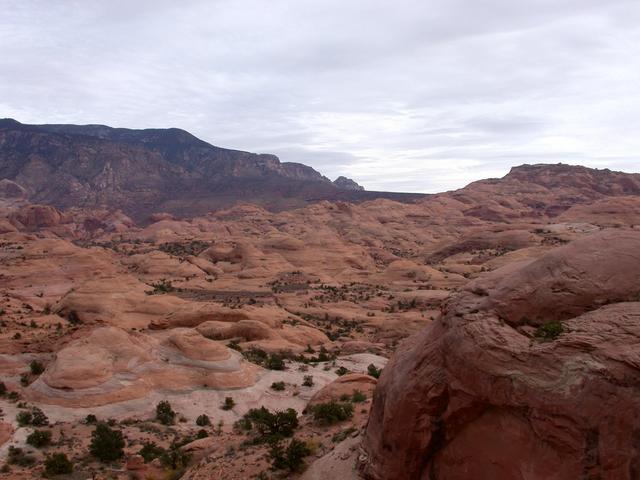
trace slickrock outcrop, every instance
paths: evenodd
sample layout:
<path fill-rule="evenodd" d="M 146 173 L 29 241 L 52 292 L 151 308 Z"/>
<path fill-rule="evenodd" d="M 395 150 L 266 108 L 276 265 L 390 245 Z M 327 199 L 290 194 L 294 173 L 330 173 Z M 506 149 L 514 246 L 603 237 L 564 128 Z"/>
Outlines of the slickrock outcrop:
<path fill-rule="evenodd" d="M 378 383 L 364 441 L 360 467 L 366 478 L 380 480 L 547 479 L 574 479 L 631 480 L 640 476 L 640 359 L 637 346 L 640 342 L 640 231 L 610 231 L 594 235 L 555 250 L 536 260 L 517 267 L 509 266 L 471 284 L 444 308 L 442 318 L 403 344 L 386 367 Z M 548 329 L 546 341 L 535 327 L 551 321 L 560 321 L 561 331 Z"/>
<path fill-rule="evenodd" d="M 338 378 L 318 391 L 310 400 L 309 405 L 331 401 L 339 401 L 343 395 L 352 396 L 354 392 L 358 391 L 370 398 L 377 383 L 377 379 L 368 375 L 360 374 L 346 374 Z"/>
<path fill-rule="evenodd" d="M 189 391 L 198 388 L 242 388 L 255 384 L 260 368 L 243 360 L 241 355 L 228 349 L 223 345 L 205 338 L 196 332 L 185 329 L 180 329 L 153 335 L 138 333 L 129 333 L 114 327 L 99 327 L 83 338 L 73 341 L 57 353 L 55 358 L 42 375 L 24 391 L 28 399 L 47 404 L 82 407 L 101 405 L 143 397 L 155 390 Z"/>

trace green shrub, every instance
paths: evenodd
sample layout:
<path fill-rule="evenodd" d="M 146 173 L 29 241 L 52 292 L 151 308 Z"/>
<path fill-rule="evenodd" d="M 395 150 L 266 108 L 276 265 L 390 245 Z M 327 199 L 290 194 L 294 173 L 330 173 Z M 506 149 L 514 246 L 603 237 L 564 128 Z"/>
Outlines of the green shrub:
<path fill-rule="evenodd" d="M 31 424 L 32 420 L 32 416 L 31 412 L 27 411 L 22 411 L 17 413 L 16 420 L 19 426 L 26 426 Z"/>
<path fill-rule="evenodd" d="M 313 376 L 309 375 L 305 375 L 304 378 L 302 385 L 307 387 L 311 387 L 314 385 Z"/>
<path fill-rule="evenodd" d="M 350 371 L 343 366 L 342 366 L 338 368 L 335 373 L 339 376 L 342 376 L 348 373 Z"/>
<path fill-rule="evenodd" d="M 260 409 L 252 409 L 244 415 L 242 419 L 238 422 L 238 426 L 244 430 L 250 430 L 255 429 L 259 434 L 258 442 L 262 442 L 291 436 L 298 425 L 297 411 L 290 408 L 285 411 L 280 411 L 272 412 L 262 406 Z"/>
<path fill-rule="evenodd" d="M 73 471 L 73 465 L 64 453 L 55 453 L 52 455 L 47 457 L 44 462 L 45 470 L 45 474 L 49 476 L 65 474 L 71 474 Z"/>
<path fill-rule="evenodd" d="M 312 407 L 313 418 L 317 423 L 325 425 L 331 425 L 352 418 L 353 414 L 353 407 L 351 403 L 330 401 L 325 403 L 318 404 Z"/>
<path fill-rule="evenodd" d="M 211 425 L 211 422 L 209 417 L 205 414 L 202 414 L 196 418 L 196 425 L 201 426 L 207 426 Z"/>
<path fill-rule="evenodd" d="M 97 423 L 97 419 L 96 415 L 92 414 L 88 414 L 85 418 L 85 423 L 88 424 L 93 424 Z"/>
<path fill-rule="evenodd" d="M 209 436 L 206 430 L 202 429 L 197 432 L 196 437 L 198 439 L 206 438 Z"/>
<path fill-rule="evenodd" d="M 286 449 L 282 447 L 281 442 L 273 442 L 269 454 L 273 468 L 277 469 L 286 470 L 293 472 L 301 470 L 304 464 L 304 458 L 311 454 L 311 450 L 306 443 L 296 439 L 292 439 Z"/>
<path fill-rule="evenodd" d="M 35 457 L 25 454 L 23 450 L 20 448 L 12 446 L 9 446 L 8 450 L 7 459 L 7 463 L 11 465 L 16 465 L 26 467 L 33 465 L 35 462 Z"/>
<path fill-rule="evenodd" d="M 354 427 L 350 427 L 337 433 L 332 436 L 332 441 L 336 443 L 342 442 L 344 440 L 357 431 L 358 430 Z"/>
<path fill-rule="evenodd" d="M 221 407 L 222 409 L 227 411 L 233 409 L 235 405 L 235 401 L 234 400 L 232 397 L 226 397 L 224 402 L 222 406 Z"/>
<path fill-rule="evenodd" d="M 374 364 L 369 364 L 367 368 L 368 375 L 371 376 L 375 378 L 379 378 L 382 370 L 377 368 Z"/>
<path fill-rule="evenodd" d="M 109 462 L 123 457 L 123 449 L 125 445 L 124 439 L 121 431 L 112 429 L 105 423 L 102 422 L 97 424 L 95 430 L 91 433 L 90 453 L 103 462 Z"/>
<path fill-rule="evenodd" d="M 165 425 L 172 425 L 174 422 L 176 414 L 172 409 L 171 404 L 167 401 L 162 401 L 157 404 L 156 409 L 156 419 L 161 423 Z"/>
<path fill-rule="evenodd" d="M 39 375 L 44 372 L 45 368 L 43 364 L 39 361 L 33 360 L 30 364 L 30 370 L 33 375 Z"/>
<path fill-rule="evenodd" d="M 558 321 L 550 321 L 538 327 L 534 335 L 539 339 L 548 341 L 556 339 L 559 335 L 563 333 L 564 329 L 562 323 Z"/>
<path fill-rule="evenodd" d="M 42 410 L 37 407 L 33 407 L 31 411 L 32 415 L 31 425 L 35 426 L 44 426 L 49 424 L 48 419 Z"/>
<path fill-rule="evenodd" d="M 284 357 L 280 354 L 274 353 L 270 354 L 265 365 L 266 368 L 273 370 L 285 370 L 285 366 Z"/>
<path fill-rule="evenodd" d="M 50 444 L 52 435 L 50 431 L 44 430 L 35 430 L 30 434 L 26 437 L 26 443 L 37 448 L 40 448 L 49 444 Z"/>
<path fill-rule="evenodd" d="M 178 444 L 172 443 L 168 449 L 164 453 L 160 458 L 163 464 L 167 467 L 173 470 L 183 470 L 187 466 L 190 459 L 190 455 L 182 450 Z"/>
<path fill-rule="evenodd" d="M 153 442 L 145 441 L 141 450 L 137 453 L 142 456 L 146 464 L 150 462 L 156 458 L 160 458 L 161 456 L 165 454 L 165 450 L 157 445 L 157 444 Z"/>
<path fill-rule="evenodd" d="M 272 383 L 270 388 L 277 391 L 284 391 L 285 389 L 285 383 L 282 381 L 278 381 L 280 382 L 274 382 Z"/>
<path fill-rule="evenodd" d="M 7 388 L 4 382 L 0 381 L 0 396 L 4 396 L 7 392 Z"/>
<path fill-rule="evenodd" d="M 365 402 L 367 398 L 365 394 L 358 390 L 355 390 L 352 395 L 352 399 L 351 397 L 352 402 L 356 403 L 360 403 Z"/>

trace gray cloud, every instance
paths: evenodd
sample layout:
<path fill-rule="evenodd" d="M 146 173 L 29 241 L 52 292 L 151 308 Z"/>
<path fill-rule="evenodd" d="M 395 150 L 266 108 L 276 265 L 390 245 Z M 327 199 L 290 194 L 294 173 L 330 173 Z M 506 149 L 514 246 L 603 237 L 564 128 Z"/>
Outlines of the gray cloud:
<path fill-rule="evenodd" d="M 216 145 L 278 154 L 282 160 L 308 163 L 328 176 L 349 175 L 370 189 L 432 192 L 458 187 L 480 178 L 505 174 L 514 163 L 561 162 L 639 171 L 640 131 L 640 4 L 635 0 L 420 0 L 355 0 L 347 2 L 335 0 L 195 0 L 179 3 L 166 0 L 98 1 L 0 0 L 0 116 L 12 116 L 23 122 L 102 123 L 136 128 L 178 126 Z"/>

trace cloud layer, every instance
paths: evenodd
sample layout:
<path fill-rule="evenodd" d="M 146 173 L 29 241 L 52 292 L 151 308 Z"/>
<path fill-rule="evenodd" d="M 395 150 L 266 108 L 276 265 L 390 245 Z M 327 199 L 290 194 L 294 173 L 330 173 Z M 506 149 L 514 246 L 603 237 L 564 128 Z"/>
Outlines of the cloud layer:
<path fill-rule="evenodd" d="M 459 187 L 473 180 L 505 174 L 511 166 L 524 163 L 561 162 L 640 172 L 640 3 L 636 0 L 393 0 L 187 0 L 180 2 L 157 0 L 61 0 L 0 0 L 0 114 L 27 123 L 99 123 L 136 128 L 177 126 L 215 145 L 279 155 L 283 161 L 305 162 L 331 177 L 347 175 L 372 190 L 432 192 Z"/>

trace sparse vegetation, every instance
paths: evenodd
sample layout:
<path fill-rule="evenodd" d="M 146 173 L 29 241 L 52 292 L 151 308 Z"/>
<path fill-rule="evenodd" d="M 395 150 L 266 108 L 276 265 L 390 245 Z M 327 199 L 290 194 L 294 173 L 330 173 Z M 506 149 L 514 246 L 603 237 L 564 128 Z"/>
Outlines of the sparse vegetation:
<path fill-rule="evenodd" d="M 235 402 L 233 398 L 231 397 L 225 397 L 225 400 L 222 406 L 221 407 L 222 409 L 227 411 L 233 409 L 235 405 Z"/>
<path fill-rule="evenodd" d="M 17 423 L 21 426 L 26 426 L 30 425 L 37 426 L 43 426 L 48 424 L 48 419 L 42 410 L 34 406 L 31 410 L 26 411 L 22 411 L 17 414 L 16 419 Z"/>
<path fill-rule="evenodd" d="M 172 408 L 169 402 L 165 400 L 158 403 L 156 407 L 156 420 L 157 420 L 164 425 L 171 425 L 175 422 L 176 412 Z"/>
<path fill-rule="evenodd" d="M 369 364 L 367 368 L 367 372 L 369 376 L 376 378 L 379 378 L 382 371 L 382 370 L 377 368 L 374 364 Z"/>
<path fill-rule="evenodd" d="M 161 279 L 160 281 L 155 283 L 151 283 L 150 286 L 154 289 L 151 291 L 144 292 L 148 295 L 157 295 L 169 293 L 175 291 L 176 289 L 172 284 L 172 282 L 165 279 Z"/>
<path fill-rule="evenodd" d="M 44 463 L 45 469 L 45 475 L 50 476 L 66 474 L 71 474 L 73 471 L 73 464 L 64 453 L 55 453 L 46 458 Z"/>
<path fill-rule="evenodd" d="M 270 388 L 276 391 L 284 391 L 285 389 L 285 383 L 282 381 L 278 381 L 280 382 L 274 382 L 272 383 Z"/>
<path fill-rule="evenodd" d="M 302 385 L 307 387 L 311 387 L 314 385 L 313 376 L 309 375 L 305 375 L 303 381 Z"/>
<path fill-rule="evenodd" d="M 548 341 L 555 340 L 559 335 L 563 333 L 564 328 L 561 322 L 557 321 L 550 321 L 538 327 L 535 332 L 535 337 L 539 339 L 544 341 Z"/>
<path fill-rule="evenodd" d="M 35 430 L 30 434 L 26 437 L 26 443 L 37 448 L 41 448 L 42 447 L 50 444 L 52 435 L 50 431 L 46 430 Z"/>
<path fill-rule="evenodd" d="M 298 425 L 297 411 L 290 408 L 285 411 L 280 411 L 272 412 L 262 406 L 260 409 L 252 409 L 244 415 L 242 419 L 237 422 L 236 426 L 241 430 L 249 431 L 254 430 L 260 435 L 256 439 L 256 443 L 266 442 L 291 436 Z"/>
<path fill-rule="evenodd" d="M 207 426 L 211 425 L 211 422 L 209 417 L 205 414 L 202 414 L 196 418 L 196 425 L 201 426 Z"/>
<path fill-rule="evenodd" d="M 358 390 L 355 390 L 352 395 L 351 399 L 353 403 L 361 403 L 365 402 L 367 398 L 365 394 Z"/>
<path fill-rule="evenodd" d="M 273 442 L 270 449 L 269 454 L 273 468 L 283 470 L 287 470 L 291 472 L 295 472 L 301 470 L 304 464 L 304 458 L 311 454 L 311 450 L 305 442 L 293 438 L 285 449 L 280 442 Z"/>
<path fill-rule="evenodd" d="M 338 368 L 335 373 L 339 376 L 342 376 L 350 372 L 349 371 L 349 370 L 343 366 L 342 366 Z"/>
<path fill-rule="evenodd" d="M 15 465 L 23 467 L 27 467 L 32 466 L 35 462 L 35 458 L 32 456 L 25 453 L 22 448 L 20 448 L 10 445 L 8 449 L 7 456 L 7 463 L 10 465 Z"/>
<path fill-rule="evenodd" d="M 161 456 L 165 454 L 165 450 L 161 447 L 158 446 L 155 442 L 145 441 L 141 450 L 137 453 L 142 456 L 146 464 L 150 462 L 156 458 L 160 458 Z"/>
<path fill-rule="evenodd" d="M 319 424 L 324 425 L 330 425 L 353 418 L 353 408 L 352 403 L 331 401 L 330 402 L 322 403 L 316 405 L 311 408 L 314 420 Z"/>
<path fill-rule="evenodd" d="M 43 364 L 36 360 L 33 360 L 30 364 L 30 370 L 33 375 L 39 375 L 44 372 L 45 368 Z"/>
<path fill-rule="evenodd" d="M 97 419 L 96 415 L 92 414 L 88 414 L 85 418 L 85 423 L 88 424 L 93 424 L 97 423 Z"/>
<path fill-rule="evenodd" d="M 95 430 L 91 433 L 90 453 L 104 463 L 116 460 L 122 457 L 124 453 L 123 450 L 125 444 L 122 432 L 111 428 L 105 423 L 102 422 L 97 424 Z"/>

